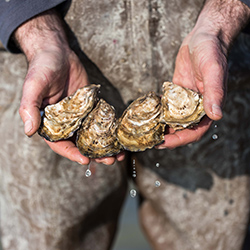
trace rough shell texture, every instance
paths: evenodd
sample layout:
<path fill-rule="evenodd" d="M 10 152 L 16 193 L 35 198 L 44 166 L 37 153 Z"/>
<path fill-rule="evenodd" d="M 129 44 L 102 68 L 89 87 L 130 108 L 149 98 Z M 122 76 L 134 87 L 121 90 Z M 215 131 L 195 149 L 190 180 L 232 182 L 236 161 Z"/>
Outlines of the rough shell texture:
<path fill-rule="evenodd" d="M 163 82 L 162 110 L 163 108 L 162 121 L 166 123 L 171 127 L 175 129 L 182 129 L 193 125 L 198 123 L 205 114 L 203 107 L 203 97 L 197 93 L 191 90 L 169 82 Z"/>
<path fill-rule="evenodd" d="M 164 132 L 165 124 L 160 123 L 161 111 L 161 105 L 160 98 L 153 92 L 149 92 L 148 94 L 141 97 L 132 102 L 128 108 L 124 112 L 122 116 L 119 120 L 116 134 L 119 141 L 125 149 L 132 151 L 143 151 L 154 146 L 163 142 L 164 140 Z"/>
<path fill-rule="evenodd" d="M 80 129 L 77 133 L 77 139 L 76 143 L 79 150 L 82 154 L 88 157 L 93 158 L 98 158 L 106 156 L 111 156 L 117 154 L 121 151 L 122 147 L 119 143 L 115 134 L 116 124 L 115 109 L 105 101 L 101 99 L 96 106 L 83 122 Z"/>
<path fill-rule="evenodd" d="M 45 108 L 43 116 L 41 125 L 38 131 L 40 135 L 50 141 L 57 141 L 62 139 L 66 139 L 72 136 L 76 130 L 80 127 L 82 121 L 91 110 L 92 110 L 96 100 L 97 91 L 101 86 L 93 84 L 88 86 L 78 89 L 75 93 L 63 99 L 59 102 L 53 105 L 49 105 Z"/>

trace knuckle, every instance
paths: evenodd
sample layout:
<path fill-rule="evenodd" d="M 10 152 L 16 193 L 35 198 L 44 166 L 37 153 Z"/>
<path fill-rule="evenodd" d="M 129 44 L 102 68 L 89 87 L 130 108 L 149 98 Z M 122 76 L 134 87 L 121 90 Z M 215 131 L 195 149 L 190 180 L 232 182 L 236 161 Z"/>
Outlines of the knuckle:
<path fill-rule="evenodd" d="M 22 118 L 24 115 L 24 113 L 26 109 L 26 106 L 22 104 L 19 106 L 19 114 Z"/>

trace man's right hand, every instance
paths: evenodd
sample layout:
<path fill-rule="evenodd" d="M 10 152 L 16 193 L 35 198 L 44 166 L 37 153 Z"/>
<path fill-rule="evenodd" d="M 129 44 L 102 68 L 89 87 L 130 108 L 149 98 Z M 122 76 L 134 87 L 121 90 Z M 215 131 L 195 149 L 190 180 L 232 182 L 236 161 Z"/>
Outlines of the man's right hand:
<path fill-rule="evenodd" d="M 31 136 L 38 130 L 41 120 L 40 113 L 40 109 L 49 104 L 54 104 L 64 97 L 68 96 L 73 93 L 79 88 L 88 84 L 88 78 L 85 70 L 75 53 L 69 47 L 63 28 L 62 22 L 60 18 L 54 10 L 50 10 L 22 24 L 16 31 L 14 35 L 20 47 L 26 56 L 28 63 L 28 70 L 23 87 L 23 92 L 19 112 L 24 124 L 24 130 L 27 136 Z M 73 161 L 83 164 L 88 164 L 90 159 L 82 155 L 72 141 L 66 140 L 55 142 L 50 142 L 45 140 L 52 150 L 61 155 Z M 108 165 L 113 164 L 116 158 L 122 161 L 125 155 L 121 154 L 116 157 L 107 157 L 95 160 Z"/>

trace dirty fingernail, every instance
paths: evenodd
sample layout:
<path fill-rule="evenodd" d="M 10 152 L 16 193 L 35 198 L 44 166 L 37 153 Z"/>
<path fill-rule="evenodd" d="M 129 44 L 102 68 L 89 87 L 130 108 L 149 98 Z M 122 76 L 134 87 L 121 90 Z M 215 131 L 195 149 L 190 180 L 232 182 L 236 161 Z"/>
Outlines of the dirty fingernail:
<path fill-rule="evenodd" d="M 212 106 L 212 113 L 217 116 L 222 117 L 222 111 L 220 107 L 218 105 L 214 104 Z"/>
<path fill-rule="evenodd" d="M 32 120 L 28 119 L 26 122 L 25 120 L 24 129 L 25 134 L 27 134 L 32 130 L 33 126 Z"/>

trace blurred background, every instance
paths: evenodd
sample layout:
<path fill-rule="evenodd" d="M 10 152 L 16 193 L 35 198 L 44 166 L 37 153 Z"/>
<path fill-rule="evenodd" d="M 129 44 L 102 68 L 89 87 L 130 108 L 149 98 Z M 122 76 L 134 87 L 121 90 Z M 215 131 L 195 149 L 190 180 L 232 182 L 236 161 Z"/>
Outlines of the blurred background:
<path fill-rule="evenodd" d="M 141 230 L 138 220 L 138 212 L 137 208 L 138 204 L 138 197 L 131 197 L 130 192 L 134 187 L 133 188 L 132 184 L 128 190 L 127 198 L 123 208 L 120 220 L 120 225 L 116 240 L 114 245 L 113 250 L 151 250 L 151 249 L 146 240 Z"/>
<path fill-rule="evenodd" d="M 117 234 L 113 250 L 151 250 L 151 249 L 141 231 L 140 226 L 138 222 L 137 209 L 138 203 L 137 196 L 133 197 L 130 196 L 130 191 L 133 187 L 132 186 L 128 188 L 127 197 L 123 207 L 122 212 L 120 219 L 120 223 L 119 230 Z M 0 243 L 0 250 L 2 250 L 1 244 L 1 240 Z"/>
<path fill-rule="evenodd" d="M 146 240 L 142 232 L 138 221 L 138 217 L 137 210 L 138 202 L 137 197 L 131 197 L 130 192 L 134 187 L 131 185 L 127 193 L 127 197 L 123 207 L 122 212 L 120 219 L 120 224 L 116 239 L 114 245 L 113 250 L 152 250 Z M 250 250 L 250 227 L 248 230 L 248 236 L 242 249 L 243 250 Z M 1 241 L 0 242 L 0 250 L 2 250 Z"/>

